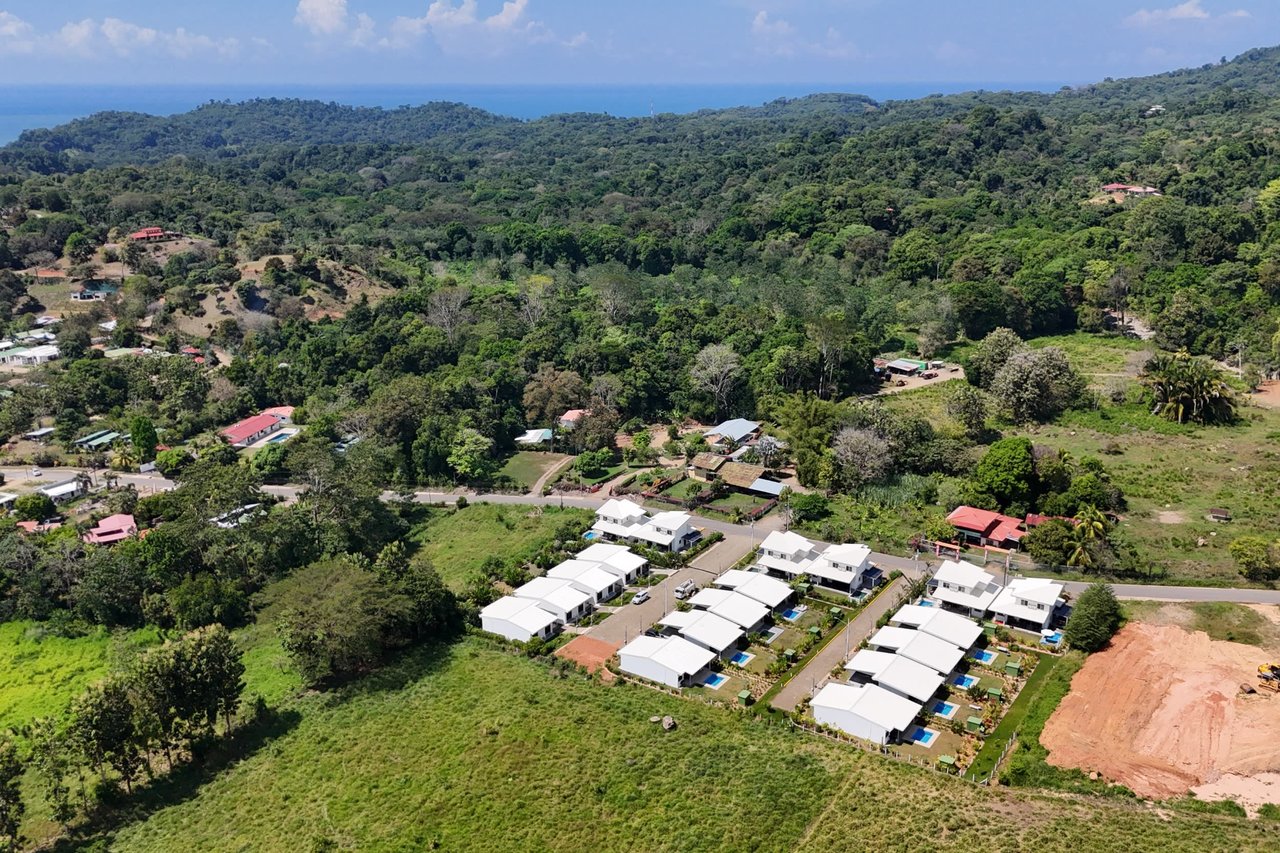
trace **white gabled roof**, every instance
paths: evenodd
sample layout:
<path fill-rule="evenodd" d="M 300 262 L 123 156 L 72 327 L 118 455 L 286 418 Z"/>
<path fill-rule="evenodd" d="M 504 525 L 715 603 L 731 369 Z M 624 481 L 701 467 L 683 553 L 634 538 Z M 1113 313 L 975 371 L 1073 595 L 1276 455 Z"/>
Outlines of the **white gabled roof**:
<path fill-rule="evenodd" d="M 764 550 L 774 551 L 794 558 L 807 553 L 815 548 L 813 543 L 804 537 L 791 531 L 771 531 L 761 543 L 760 548 Z"/>
<path fill-rule="evenodd" d="M 1062 583 L 1043 578 L 1018 578 L 1008 584 L 1007 591 L 1012 595 L 1017 598 L 1049 606 L 1053 606 L 1061 596 L 1064 588 Z"/>
<path fill-rule="evenodd" d="M 678 530 L 692 521 L 691 517 L 688 512 L 680 511 L 664 511 L 656 514 L 649 520 L 648 525 L 657 528 L 661 528 L 667 530 Z"/>
<path fill-rule="evenodd" d="M 596 511 L 597 517 L 617 519 L 641 519 L 647 517 L 647 513 L 644 508 L 633 502 L 614 498 L 609 500 Z"/>
<path fill-rule="evenodd" d="M 974 621 L 963 616 L 934 607 L 925 607 L 917 605 L 904 605 L 890 619 L 891 624 L 908 625 L 963 649 L 969 649 L 982 634 L 982 627 Z"/>
<path fill-rule="evenodd" d="M 538 577 L 515 589 L 513 593 L 517 598 L 545 601 L 550 605 L 565 612 L 572 612 L 583 606 L 593 602 L 593 597 L 573 585 L 571 581 L 556 579 L 549 577 Z"/>
<path fill-rule="evenodd" d="M 556 617 L 539 606 L 536 600 L 509 596 L 505 596 L 488 605 L 480 611 L 482 618 L 500 619 L 511 623 L 531 634 L 536 634 L 559 621 Z"/>
<path fill-rule="evenodd" d="M 851 565 L 859 571 L 865 568 L 869 561 L 871 550 L 866 544 L 833 544 L 822 553 L 821 558 L 825 558 L 829 562 L 835 562 L 845 565 Z"/>
<path fill-rule="evenodd" d="M 879 629 L 868 641 L 871 647 L 882 649 L 897 650 L 901 648 L 915 636 L 916 632 L 912 629 L 890 626 L 886 626 Z"/>
<path fill-rule="evenodd" d="M 667 669 L 681 675 L 693 675 L 705 668 L 716 656 L 716 654 L 681 637 L 659 637 L 641 636 L 621 648 L 618 653 L 620 657 L 631 656 L 650 659 Z"/>
<path fill-rule="evenodd" d="M 598 563 L 576 559 L 569 559 L 554 567 L 547 573 L 548 578 L 560 579 L 577 584 L 581 588 L 587 588 L 597 595 L 606 591 L 617 584 L 619 580 L 616 575 L 601 568 Z"/>
<path fill-rule="evenodd" d="M 928 701 L 938 690 L 944 681 L 944 674 L 900 654 L 893 656 L 893 660 L 886 665 L 874 678 L 876 683 L 920 702 Z"/>
<path fill-rule="evenodd" d="M 738 642 L 745 634 L 739 625 L 706 610 L 680 611 L 676 610 L 666 615 L 659 621 L 662 625 L 676 628 L 683 637 L 721 654 Z"/>
<path fill-rule="evenodd" d="M 959 647 L 926 633 L 911 630 L 913 636 L 897 649 L 898 656 L 907 658 L 931 668 L 943 675 L 952 672 L 964 657 L 964 651 Z"/>
<path fill-rule="evenodd" d="M 630 551 L 627 547 L 619 545 L 606 543 L 594 543 L 577 554 L 576 558 L 580 560 L 597 563 L 606 570 L 628 575 L 640 570 L 648 563 L 647 559 Z"/>
<path fill-rule="evenodd" d="M 726 590 L 706 588 L 701 590 L 688 601 L 692 606 L 703 608 L 744 628 L 751 628 L 768 616 L 769 610 L 763 604 L 738 593 Z"/>
<path fill-rule="evenodd" d="M 75 480 L 70 480 L 59 483 L 53 484 L 39 488 L 39 492 L 51 498 L 54 498 L 77 493 L 81 488 L 80 483 Z"/>
<path fill-rule="evenodd" d="M 934 574 L 933 579 L 940 583 L 944 581 L 967 589 L 971 589 L 993 583 L 996 577 L 979 567 L 968 563 L 949 560 L 945 560 Z"/>
<path fill-rule="evenodd" d="M 845 669 L 867 675 L 874 678 L 897 657 L 893 653 L 868 649 L 860 649 L 845 665 Z"/>
<path fill-rule="evenodd" d="M 722 436 L 732 441 L 737 442 L 759 429 L 760 423 L 741 418 L 735 418 L 724 422 L 707 430 L 703 435 L 712 436 Z"/>
<path fill-rule="evenodd" d="M 852 713 L 888 731 L 904 731 L 920 712 L 922 705 L 905 698 L 875 684 L 857 686 L 838 682 L 829 682 L 812 700 L 812 706 L 829 708 Z"/>
<path fill-rule="evenodd" d="M 717 586 L 727 588 L 760 602 L 770 609 L 775 609 L 791 597 L 793 591 L 786 583 L 757 572 L 749 572 L 731 568 L 712 582 Z"/>

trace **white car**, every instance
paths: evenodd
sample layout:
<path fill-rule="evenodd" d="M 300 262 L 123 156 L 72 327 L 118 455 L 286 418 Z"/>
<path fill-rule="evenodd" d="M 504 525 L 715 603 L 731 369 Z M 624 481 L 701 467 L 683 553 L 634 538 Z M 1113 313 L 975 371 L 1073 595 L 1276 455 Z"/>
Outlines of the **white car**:
<path fill-rule="evenodd" d="M 650 593 L 646 588 L 637 592 L 631 600 L 631 603 L 638 605 L 647 601 L 650 597 Z"/>
<path fill-rule="evenodd" d="M 33 468 L 30 472 L 30 476 L 35 477 L 41 477 L 43 473 L 40 468 Z"/>

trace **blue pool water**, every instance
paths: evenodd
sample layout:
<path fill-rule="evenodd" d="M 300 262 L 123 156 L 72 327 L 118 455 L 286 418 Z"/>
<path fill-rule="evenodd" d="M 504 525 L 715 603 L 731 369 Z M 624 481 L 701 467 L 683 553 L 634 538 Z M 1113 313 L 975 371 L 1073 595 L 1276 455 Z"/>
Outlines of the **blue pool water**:
<path fill-rule="evenodd" d="M 1057 645 L 1061 643 L 1063 638 L 1063 635 L 1061 631 L 1057 631 L 1050 635 L 1042 637 L 1041 642 L 1046 644 Z"/>
<path fill-rule="evenodd" d="M 989 664 L 996 659 L 996 654 L 989 650 L 982 650 L 975 653 L 973 657 L 980 662 L 984 664 Z"/>
<path fill-rule="evenodd" d="M 703 685 L 712 689 L 717 689 L 728 679 L 726 675 L 713 673 L 707 676 L 704 680 Z"/>
<path fill-rule="evenodd" d="M 954 715 L 958 707 L 957 705 L 944 701 L 936 701 L 931 709 L 933 713 L 944 718 L 949 719 Z"/>
<path fill-rule="evenodd" d="M 979 678 L 969 675 L 958 675 L 952 680 L 952 684 L 966 690 L 978 683 Z"/>
<path fill-rule="evenodd" d="M 599 538 L 600 534 L 596 531 L 588 531 L 582 535 L 585 541 L 593 541 L 598 538 Z"/>
<path fill-rule="evenodd" d="M 930 745 L 937 735 L 935 731 L 916 726 L 908 734 L 907 738 L 910 742 L 927 747 Z"/>
<path fill-rule="evenodd" d="M 794 608 L 790 608 L 782 613 L 783 618 L 789 621 L 796 621 L 803 613 L 803 611 Z"/>
<path fill-rule="evenodd" d="M 274 444 L 283 442 L 289 440 L 293 435 L 293 433 L 278 433 L 267 440 L 266 444 Z"/>
<path fill-rule="evenodd" d="M 919 603 L 920 606 L 925 607 L 934 607 L 934 603 L 931 601 L 926 599 L 922 599 Z"/>
<path fill-rule="evenodd" d="M 739 666 L 744 666 L 755 657 L 753 654 L 739 651 L 730 658 L 731 662 Z"/>

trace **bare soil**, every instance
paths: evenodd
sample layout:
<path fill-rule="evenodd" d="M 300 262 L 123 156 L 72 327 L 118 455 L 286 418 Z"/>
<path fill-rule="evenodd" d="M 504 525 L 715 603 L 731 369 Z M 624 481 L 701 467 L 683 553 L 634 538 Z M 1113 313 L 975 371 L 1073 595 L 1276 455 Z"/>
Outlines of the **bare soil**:
<path fill-rule="evenodd" d="M 1245 778 L 1280 770 L 1280 746 L 1273 735 L 1280 725 L 1280 695 L 1265 693 L 1242 695 L 1241 684 L 1255 685 L 1258 666 L 1276 655 L 1251 645 L 1213 640 L 1203 632 L 1189 632 L 1179 626 L 1138 623 L 1129 624 L 1117 634 L 1109 648 L 1091 656 L 1073 680 L 1071 690 L 1046 725 L 1040 740 L 1049 752 L 1049 764 L 1100 773 L 1104 778 L 1127 786 L 1141 796 L 1156 799 L 1180 796 L 1231 773 Z"/>
<path fill-rule="evenodd" d="M 603 666 L 617 651 L 620 646 L 584 635 L 580 635 L 554 652 L 557 656 L 580 664 L 592 673 L 600 671 L 606 681 L 612 680 L 612 674 Z"/>
<path fill-rule="evenodd" d="M 1280 380 L 1266 380 L 1261 383 L 1258 391 L 1247 396 L 1248 400 L 1261 407 L 1273 409 L 1280 409 Z"/>
<path fill-rule="evenodd" d="M 1161 511 L 1156 513 L 1156 520 L 1162 524 L 1181 524 L 1186 522 L 1187 520 L 1184 514 L 1178 511 Z"/>

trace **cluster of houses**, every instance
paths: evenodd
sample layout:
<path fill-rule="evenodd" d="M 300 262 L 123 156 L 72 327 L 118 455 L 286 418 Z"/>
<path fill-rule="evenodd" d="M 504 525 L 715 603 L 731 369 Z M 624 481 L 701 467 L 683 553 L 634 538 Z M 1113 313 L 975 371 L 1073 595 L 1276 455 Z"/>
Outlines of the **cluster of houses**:
<path fill-rule="evenodd" d="M 1041 633 L 1047 631 L 1066 606 L 1064 584 L 1044 578 L 1016 578 L 1003 585 L 997 583 L 994 575 L 969 563 L 948 560 L 943 562 L 928 583 L 928 598 L 941 607 L 973 618 L 988 619 L 997 624 Z"/>
<path fill-rule="evenodd" d="M 1076 520 L 1068 517 L 1031 514 L 1018 518 L 993 511 L 962 505 L 955 508 L 947 517 L 947 522 L 955 528 L 960 539 L 965 544 L 1004 549 L 1016 549 L 1029 531 L 1046 522 L 1055 519 L 1075 524 Z"/>
<path fill-rule="evenodd" d="M 597 606 L 616 597 L 626 586 L 648 571 L 648 560 L 622 546 L 600 542 L 590 545 L 571 559 L 562 562 L 548 571 L 546 575 L 532 580 L 482 609 L 480 614 L 482 629 L 516 642 L 528 642 L 533 639 L 549 640 L 564 627 L 591 614 Z"/>
<path fill-rule="evenodd" d="M 937 607 L 914 604 L 901 607 L 868 641 L 868 647 L 857 652 L 844 664 L 850 680 L 829 682 L 810 701 L 815 721 L 881 745 L 899 741 L 954 675 L 957 667 L 975 648 L 983 633 L 982 626 L 970 619 Z"/>
<path fill-rule="evenodd" d="M 693 526 L 693 520 L 689 513 L 681 511 L 665 511 L 652 514 L 635 502 L 621 499 L 610 499 L 596 511 L 596 519 L 587 538 L 642 545 L 664 551 L 680 552 L 696 544 L 701 538 L 701 532 Z"/>
<path fill-rule="evenodd" d="M 746 644 L 748 635 L 765 629 L 775 613 L 794 599 L 796 593 L 788 584 L 759 572 L 730 569 L 687 600 L 692 609 L 685 611 L 675 610 L 665 615 L 652 630 L 625 645 L 618 651 L 619 665 L 623 672 L 675 688 L 682 688 L 695 684 L 716 659 L 727 659 Z"/>
<path fill-rule="evenodd" d="M 852 596 L 878 585 L 883 580 L 883 572 L 870 563 L 871 549 L 864 544 L 839 544 L 819 546 L 802 536 L 790 531 L 773 531 L 768 534 L 760 545 L 757 565 L 769 574 L 792 581 L 803 577 L 822 587 Z"/>
<path fill-rule="evenodd" d="M 56 336 L 51 332 L 40 330 L 24 332 L 13 340 L 0 340 L 0 364 L 8 366 L 35 366 L 47 363 L 59 358 L 59 350 L 56 344 Z"/>
<path fill-rule="evenodd" d="M 1138 198 L 1157 197 L 1163 194 L 1155 187 L 1115 182 L 1101 186 L 1102 193 L 1121 198 Z"/>
<path fill-rule="evenodd" d="M 261 440 L 278 432 L 291 422 L 295 408 L 287 405 L 265 409 L 258 414 L 244 419 L 220 431 L 222 435 L 234 448 L 246 448 Z"/>
<path fill-rule="evenodd" d="M 775 498 L 782 494 L 783 484 L 765 477 L 766 469 L 763 465 L 741 461 L 752 452 L 762 436 L 761 425 L 757 422 L 741 418 L 735 418 L 721 423 L 704 431 L 703 435 L 711 450 L 694 455 L 688 467 L 690 477 L 708 482 L 722 482 L 740 491 Z"/>

